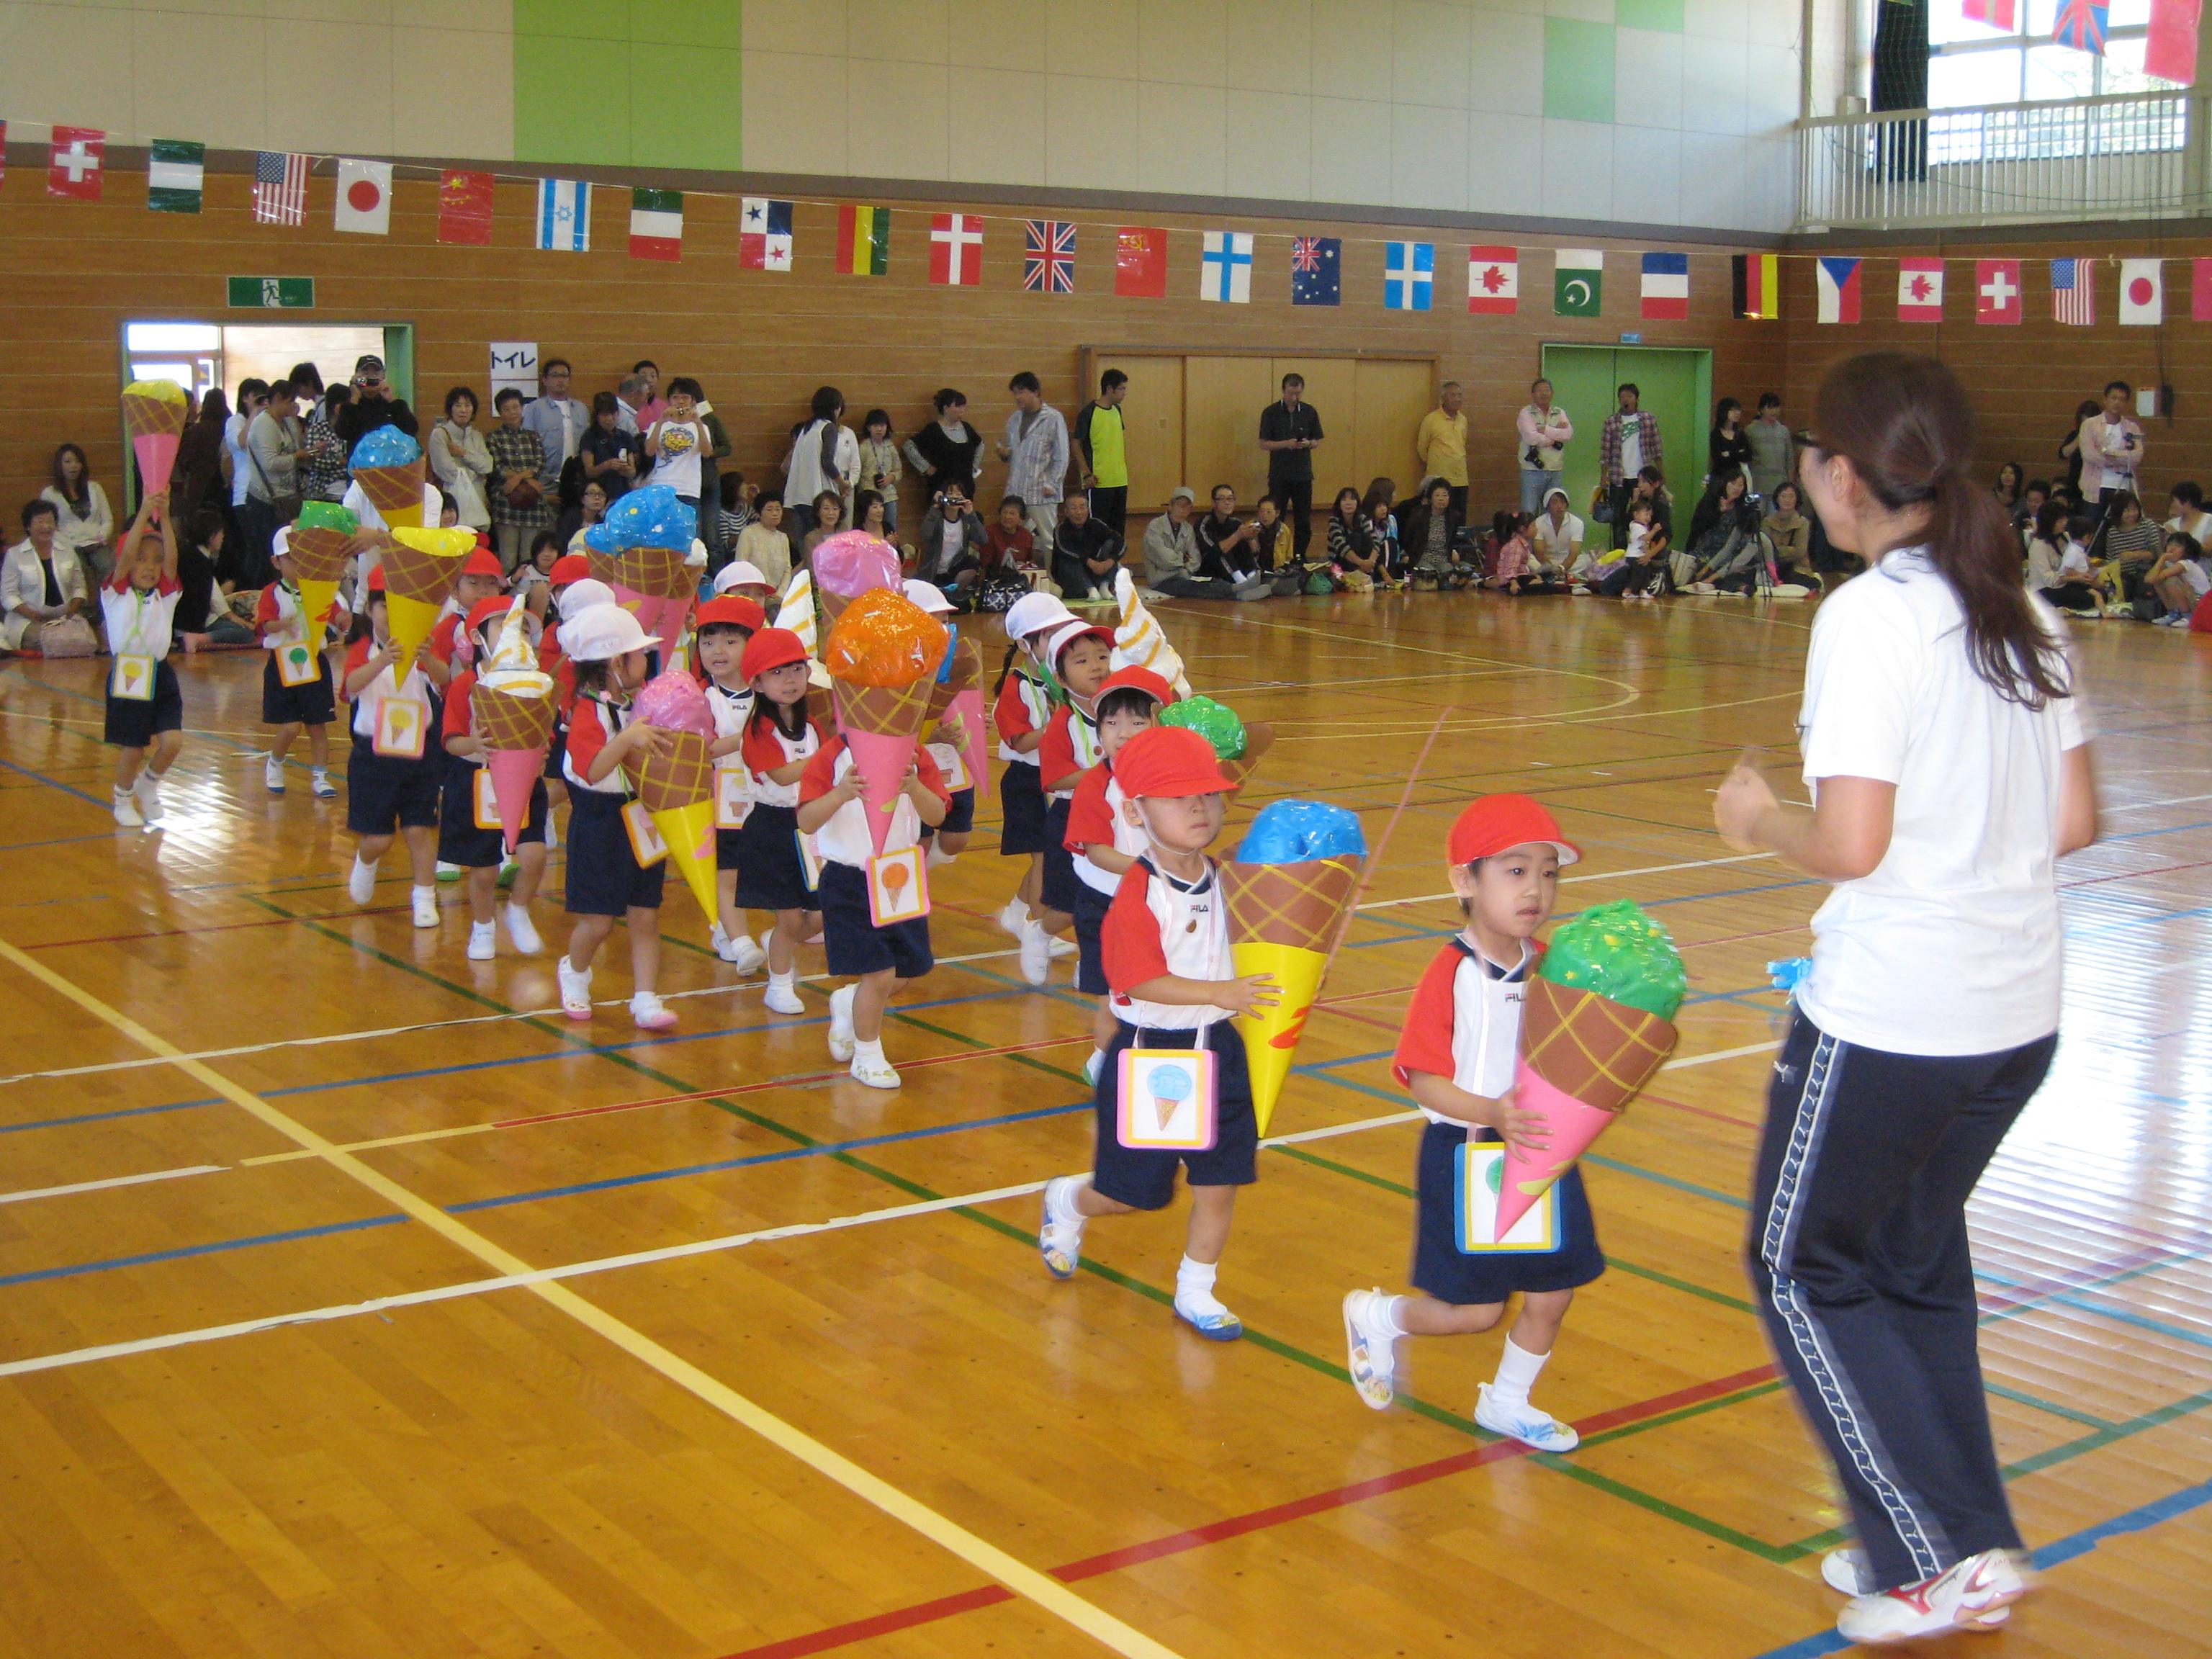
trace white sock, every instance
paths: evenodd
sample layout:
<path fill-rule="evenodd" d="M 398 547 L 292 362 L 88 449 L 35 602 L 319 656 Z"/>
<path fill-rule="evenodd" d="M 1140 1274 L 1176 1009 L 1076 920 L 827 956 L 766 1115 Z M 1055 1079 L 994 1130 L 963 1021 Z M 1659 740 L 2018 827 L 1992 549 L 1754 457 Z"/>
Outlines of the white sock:
<path fill-rule="evenodd" d="M 1382 1297 L 1378 1308 L 1381 1322 L 1389 1335 L 1395 1339 L 1410 1334 L 1402 1320 L 1402 1310 L 1409 1298 L 1400 1295 Z"/>
<path fill-rule="evenodd" d="M 1490 1388 L 1490 1398 L 1497 1403 L 1508 1406 L 1525 1406 L 1528 1401 L 1530 1391 L 1548 1360 L 1549 1354 L 1532 1354 L 1516 1346 L 1509 1335 L 1504 1342 L 1497 1375 Z"/>
<path fill-rule="evenodd" d="M 854 1037 L 854 1060 L 887 1065 L 880 1038 L 873 1040 L 859 1039 Z"/>
<path fill-rule="evenodd" d="M 434 900 L 437 890 L 434 885 L 417 885 L 411 886 L 411 895 L 417 898 L 426 896 L 431 896 Z"/>
<path fill-rule="evenodd" d="M 1227 1310 L 1213 1294 L 1218 1264 L 1196 1262 L 1186 1255 L 1182 1259 L 1177 1271 L 1176 1302 L 1177 1306 L 1202 1314 L 1226 1313 Z"/>
<path fill-rule="evenodd" d="M 795 968 L 780 974 L 772 969 L 769 972 L 768 980 L 770 987 L 787 990 L 795 989 Z"/>

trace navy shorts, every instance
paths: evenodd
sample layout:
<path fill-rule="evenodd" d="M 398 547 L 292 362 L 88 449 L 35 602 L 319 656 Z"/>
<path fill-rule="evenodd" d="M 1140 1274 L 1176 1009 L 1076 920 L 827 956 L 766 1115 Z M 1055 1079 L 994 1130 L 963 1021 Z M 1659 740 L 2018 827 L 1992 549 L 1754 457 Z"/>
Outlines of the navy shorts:
<path fill-rule="evenodd" d="M 974 821 L 975 790 L 972 785 L 951 793 L 950 804 L 943 821 L 935 827 L 925 827 L 922 832 L 925 837 L 933 834 L 953 835 L 967 834 L 972 830 Z"/>
<path fill-rule="evenodd" d="M 1000 854 L 1017 855 L 1047 852 L 1050 845 L 1044 796 L 1042 790 L 1038 766 L 1031 761 L 1007 762 L 1000 778 L 1000 797 L 1002 816 Z"/>
<path fill-rule="evenodd" d="M 852 866 L 828 860 L 823 866 L 818 902 L 822 915 L 827 967 L 833 975 L 860 975 L 890 969 L 900 981 L 918 978 L 931 971 L 933 963 L 927 917 L 880 927 L 872 925 L 865 872 Z"/>
<path fill-rule="evenodd" d="M 404 828 L 435 826 L 439 823 L 441 759 L 435 752 L 414 760 L 375 755 L 368 739 L 355 733 L 347 768 L 347 828 L 356 836 L 389 836 Z"/>
<path fill-rule="evenodd" d="M 1105 1053 L 1094 1096 L 1097 1132 L 1093 1187 L 1103 1195 L 1139 1210 L 1161 1210 L 1172 1200 L 1177 1165 L 1185 1166 L 1192 1186 L 1232 1186 L 1255 1183 L 1258 1132 L 1243 1039 L 1225 1018 L 1198 1030 L 1146 1030 L 1121 1022 Z M 1191 1048 L 1199 1036 L 1218 1058 L 1217 1144 L 1210 1151 L 1196 1153 L 1123 1148 L 1117 1139 L 1117 1115 L 1120 1055 L 1129 1048 Z"/>
<path fill-rule="evenodd" d="M 314 683 L 290 687 L 282 684 L 275 652 L 268 653 L 263 678 L 261 720 L 264 724 L 279 725 L 295 722 L 308 726 L 326 725 L 337 718 L 333 674 L 327 653 L 319 654 L 319 678 Z"/>
<path fill-rule="evenodd" d="M 1073 932 L 1079 952 L 1074 988 L 1087 994 L 1105 996 L 1109 990 L 1103 962 L 1103 923 L 1114 899 L 1112 895 L 1099 891 L 1082 882 L 1079 876 L 1073 904 L 1070 908 L 1074 921 Z"/>
<path fill-rule="evenodd" d="M 1042 902 L 1048 909 L 1072 914 L 1085 890 L 1074 870 L 1074 855 L 1064 846 L 1072 806 L 1071 799 L 1054 799 L 1048 800 L 1046 819 L 1048 843 L 1045 849 L 1041 895 Z"/>
<path fill-rule="evenodd" d="M 564 721 L 556 720 L 549 743 L 544 775 L 549 781 L 560 781 L 565 783 L 563 767 L 566 747 L 567 727 Z"/>
<path fill-rule="evenodd" d="M 481 769 L 465 762 L 448 774 L 447 787 L 442 791 L 437 856 L 440 861 L 470 869 L 501 866 L 506 857 L 503 833 L 500 829 L 483 830 L 475 823 L 473 774 Z M 549 797 L 542 778 L 533 784 L 525 823 L 518 835 L 518 843 L 544 843 Z"/>
<path fill-rule="evenodd" d="M 734 867 L 738 872 L 733 905 L 739 909 L 811 911 L 822 908 L 818 896 L 807 887 L 798 845 L 795 807 L 756 803 L 739 830 L 717 832 L 717 868 Z M 735 838 L 735 863 L 725 864 L 720 853 L 725 835 Z"/>
<path fill-rule="evenodd" d="M 1559 1194 L 1561 1247 L 1547 1253 L 1503 1252 L 1466 1255 L 1457 1249 L 1455 1158 L 1470 1136 L 1466 1127 L 1428 1122 L 1418 1155 L 1418 1224 L 1411 1283 L 1439 1301 L 1456 1305 L 1498 1304 L 1516 1292 L 1569 1291 L 1600 1278 L 1606 1267 L 1578 1168 L 1569 1170 L 1555 1185 Z M 1475 1132 L 1478 1141 L 1497 1141 L 1495 1133 L 1486 1129 Z"/>
<path fill-rule="evenodd" d="M 667 860 L 646 866 L 637 864 L 622 816 L 626 797 L 599 791 L 578 788 L 571 790 L 571 814 L 566 846 L 565 909 L 572 915 L 620 916 L 631 908 L 659 908 Z"/>
<path fill-rule="evenodd" d="M 106 702 L 103 740 L 107 745 L 145 749 L 158 732 L 182 730 L 183 708 L 180 685 L 173 665 L 165 659 L 156 664 L 153 696 L 146 701 L 117 697 L 110 691 Z"/>

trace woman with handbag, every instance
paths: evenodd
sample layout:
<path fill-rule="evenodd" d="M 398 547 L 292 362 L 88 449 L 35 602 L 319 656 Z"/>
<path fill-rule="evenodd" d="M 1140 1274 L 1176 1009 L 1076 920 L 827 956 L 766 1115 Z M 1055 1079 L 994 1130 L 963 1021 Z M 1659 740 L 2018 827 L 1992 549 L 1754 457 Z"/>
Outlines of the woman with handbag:
<path fill-rule="evenodd" d="M 472 388 L 456 386 L 446 396 L 443 417 L 434 423 L 425 447 L 429 469 L 441 485 L 453 496 L 459 509 L 458 524 L 480 531 L 489 529 L 492 520 L 484 486 L 495 469 L 492 457 L 483 435 L 472 427 L 478 404 Z"/>
<path fill-rule="evenodd" d="M 98 644 L 88 617 L 88 592 L 81 561 L 57 541 L 58 514 L 53 504 L 42 496 L 24 505 L 20 519 L 27 538 L 9 550 L 0 573 L 0 614 L 4 614 L 4 638 L 9 650 L 36 651 L 50 656 L 90 656 Z"/>
<path fill-rule="evenodd" d="M 249 463 L 244 511 L 245 538 L 240 586 L 264 587 L 275 578 L 270 550 L 276 528 L 295 519 L 300 507 L 299 458 L 305 441 L 304 428 L 298 416 L 295 389 L 289 380 L 271 385 L 267 402 L 246 428 L 245 447 Z"/>

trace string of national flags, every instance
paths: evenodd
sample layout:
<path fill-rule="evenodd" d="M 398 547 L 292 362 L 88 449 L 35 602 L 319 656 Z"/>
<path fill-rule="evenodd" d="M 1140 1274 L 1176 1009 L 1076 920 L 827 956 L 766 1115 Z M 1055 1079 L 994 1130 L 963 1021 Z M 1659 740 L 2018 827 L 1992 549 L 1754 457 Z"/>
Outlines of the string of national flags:
<path fill-rule="evenodd" d="M 544 251 L 589 252 L 595 199 L 629 196 L 628 252 L 634 258 L 680 260 L 684 226 L 684 191 L 536 178 L 535 246 Z M 286 152 L 258 152 L 252 198 L 255 222 L 295 227 L 305 224 L 307 180 L 317 160 L 336 161 L 333 228 L 350 234 L 389 234 L 393 162 Z M 1523 254 L 1552 254 L 1552 314 L 1573 318 L 1605 313 L 1606 251 L 1476 244 L 1467 248 L 1466 307 L 1470 314 L 1510 315 L 1519 313 Z M 440 173 L 436 239 L 444 245 L 490 245 L 497 174 L 450 167 Z M 1022 289 L 1060 295 L 1077 292 L 1079 225 L 1068 220 L 1023 219 Z M 204 202 L 205 146 L 198 142 L 154 139 L 149 147 L 147 205 L 151 211 L 198 214 Z M 1201 232 L 1197 297 L 1211 302 L 1249 304 L 1260 234 L 1224 228 Z M 1170 231 L 1158 227 L 1111 227 L 1111 292 L 1119 297 L 1165 298 Z M 987 215 L 938 211 L 930 215 L 927 280 L 945 286 L 980 286 Z M 740 196 L 739 269 L 790 271 L 795 248 L 793 200 Z M 106 133 L 95 128 L 52 127 L 47 190 L 58 199 L 101 199 Z M 833 267 L 852 276 L 882 276 L 890 270 L 890 207 L 840 204 Z M 1684 320 L 1689 316 L 1692 255 L 1677 251 L 1616 254 L 1637 261 L 1638 313 L 1644 320 Z M 1335 307 L 1343 302 L 1343 238 L 1289 236 L 1290 303 Z M 1386 309 L 1425 312 L 1434 309 L 1438 244 L 1385 240 L 1382 298 Z M 2021 259 L 1974 260 L 1973 318 L 1978 324 L 2020 324 L 2026 315 Z M 1741 319 L 1772 319 L 1781 316 L 1780 254 L 1730 254 L 1731 309 Z M 1863 321 L 1863 258 L 1816 256 L 1817 322 L 1852 325 Z M 1946 258 L 1900 257 L 1896 317 L 1905 323 L 1944 320 Z M 2163 259 L 2119 258 L 2117 321 L 2126 326 L 2164 321 Z M 2077 256 L 2048 261 L 2054 320 L 2065 325 L 2095 323 L 2095 258 Z M 2191 319 L 2212 321 L 2212 257 L 2191 259 Z M 0 120 L 0 176 L 4 176 L 6 123 Z"/>

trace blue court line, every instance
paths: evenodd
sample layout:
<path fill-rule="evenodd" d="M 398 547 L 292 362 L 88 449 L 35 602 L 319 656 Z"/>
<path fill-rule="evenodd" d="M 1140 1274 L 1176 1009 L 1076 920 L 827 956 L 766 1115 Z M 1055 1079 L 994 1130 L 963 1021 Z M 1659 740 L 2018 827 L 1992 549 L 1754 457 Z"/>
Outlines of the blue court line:
<path fill-rule="evenodd" d="M 131 1109 L 125 1109 L 9 1124 L 0 1124 L 0 1133 L 55 1127 L 62 1127 L 95 1121 L 161 1113 L 219 1103 L 216 1097 Z"/>
<path fill-rule="evenodd" d="M 112 810 L 112 800 L 100 799 L 45 775 L 10 760 L 0 757 L 0 766 L 52 788 L 105 810 Z"/>
<path fill-rule="evenodd" d="M 1091 1110 L 1091 1101 L 830 1143 L 818 1143 L 758 1154 L 648 1171 L 633 1175 L 529 1191 L 445 1206 L 450 1213 L 460 1214 L 557 1197 L 563 1197 L 756 1165 L 839 1152 Z"/>
<path fill-rule="evenodd" d="M 143 1265 L 401 1223 L 408 1218 L 403 1214 L 393 1212 L 354 1220 L 168 1249 L 126 1257 L 107 1259 L 0 1276 L 0 1287 Z"/>
<path fill-rule="evenodd" d="M 2159 836 L 2212 827 L 2212 819 L 2192 823 L 2112 836 L 2100 836 L 2100 842 L 2119 842 Z M 2154 871 L 2139 873 L 2154 874 L 2159 872 Z"/>
<path fill-rule="evenodd" d="M 2048 1571 L 2090 1553 L 2109 1540 L 2148 1529 L 2212 1503 L 2212 1480 L 2179 1491 L 2047 1544 L 2033 1552 L 2033 1560 L 2037 1569 Z M 1853 1644 L 1832 1631 L 1809 1637 L 1759 1655 L 1756 1659 L 1817 1659 L 1850 1649 Z"/>
<path fill-rule="evenodd" d="M 1830 884 L 1808 878 L 1797 879 L 1717 891 L 1639 901 L 1644 909 L 1808 886 Z M 1408 927 L 1408 937 L 1447 937 L 1460 930 L 1450 928 L 1417 929 L 1407 924 L 1399 924 Z M 1343 948 L 1355 950 L 1406 942 L 1409 939 L 1385 938 L 1346 944 Z M 1580 910 L 1557 913 L 1552 920 L 1562 923 L 1584 913 Z"/>

